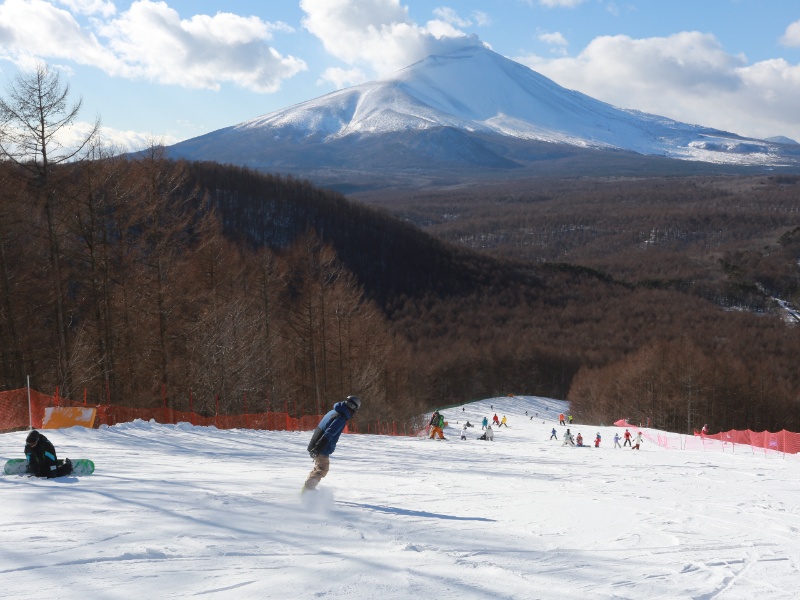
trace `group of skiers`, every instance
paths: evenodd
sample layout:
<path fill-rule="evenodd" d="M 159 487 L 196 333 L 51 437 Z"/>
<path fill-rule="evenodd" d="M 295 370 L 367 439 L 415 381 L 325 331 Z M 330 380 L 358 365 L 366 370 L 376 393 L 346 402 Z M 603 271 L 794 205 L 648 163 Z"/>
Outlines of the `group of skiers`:
<path fill-rule="evenodd" d="M 622 439 L 617 432 L 614 436 L 614 447 L 622 448 L 619 442 L 624 438 L 624 446 L 630 446 L 635 450 L 639 450 L 643 440 L 641 431 L 637 433 L 636 437 L 632 439 L 632 435 L 628 429 L 626 429 Z M 584 446 L 582 434 L 580 432 L 574 438 L 568 427 L 564 436 L 562 445 L 568 445 L 581 447 Z M 601 435 L 598 431 L 594 440 L 594 447 L 599 448 L 601 441 Z M 558 440 L 556 427 L 554 427 L 551 432 L 550 440 Z"/>
<path fill-rule="evenodd" d="M 446 440 L 443 430 L 447 423 L 439 411 L 435 410 L 429 422 L 430 434 L 428 439 L 434 439 L 436 438 Z M 484 433 L 476 439 L 488 441 L 493 441 L 494 433 L 487 417 L 483 417 L 481 428 Z M 505 415 L 500 420 L 497 414 L 494 414 L 492 423 L 498 427 L 504 426 L 508 428 L 507 419 Z M 460 433 L 460 440 L 467 440 L 468 428 L 473 426 L 468 420 L 463 426 Z"/>

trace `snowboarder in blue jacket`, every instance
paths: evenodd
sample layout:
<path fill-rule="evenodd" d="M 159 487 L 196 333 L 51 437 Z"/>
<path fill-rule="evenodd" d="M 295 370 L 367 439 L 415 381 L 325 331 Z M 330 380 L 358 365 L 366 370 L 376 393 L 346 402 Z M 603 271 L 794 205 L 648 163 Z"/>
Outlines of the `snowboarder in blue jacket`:
<path fill-rule="evenodd" d="M 347 423 L 361 407 L 361 400 L 355 396 L 349 396 L 343 401 L 337 402 L 332 409 L 322 419 L 313 433 L 307 449 L 314 462 L 314 467 L 305 482 L 303 491 L 314 490 L 322 478 L 326 476 L 329 470 L 330 456 L 334 451 L 338 440 Z"/>

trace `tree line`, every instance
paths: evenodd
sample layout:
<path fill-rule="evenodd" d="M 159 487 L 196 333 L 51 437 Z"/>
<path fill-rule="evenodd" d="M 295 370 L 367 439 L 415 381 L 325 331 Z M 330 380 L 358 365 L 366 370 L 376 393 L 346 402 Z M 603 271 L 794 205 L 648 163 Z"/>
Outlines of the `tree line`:
<path fill-rule="evenodd" d="M 13 92 L 1 103 L 3 160 L 0 166 L 0 381 L 5 389 L 23 387 L 29 374 L 33 386 L 79 401 L 85 390 L 91 402 L 111 402 L 133 406 L 167 406 L 209 414 L 219 408 L 223 413 L 288 409 L 295 414 L 324 413 L 333 401 L 355 393 L 369 399 L 362 416 L 400 421 L 420 411 L 411 394 L 407 344 L 391 330 L 379 308 L 364 296 L 361 286 L 310 226 L 284 242 L 280 251 L 264 245 L 256 248 L 225 236 L 220 211 L 186 163 L 167 160 L 156 144 L 132 158 L 98 146 L 92 131 L 75 150 L 60 147 L 57 133 L 73 121 L 81 103 L 68 107 L 68 87 L 61 84 L 56 73 L 42 65 L 33 73 L 18 77 Z M 271 191 L 292 196 L 291 181 Z"/>
<path fill-rule="evenodd" d="M 787 321 L 774 296 L 800 305 L 800 178 L 786 175 L 714 177 L 529 179 L 450 189 L 361 193 L 358 199 L 388 211 L 445 240 L 501 258 L 533 263 L 545 283 L 542 295 L 515 310 L 504 304 L 493 308 L 491 321 L 495 357 L 499 346 L 512 346 L 505 363 L 512 364 L 521 356 L 545 353 L 549 359 L 529 362 L 531 370 L 558 374 L 549 380 L 567 385 L 548 389 L 542 377 L 528 390 L 543 390 L 573 401 L 572 411 L 584 420 L 608 423 L 624 417 L 684 433 L 707 422 L 713 429 L 800 429 L 800 380 L 794 364 L 799 351 L 797 328 Z M 490 338 L 480 325 L 465 326 L 465 310 L 454 309 L 460 320 L 446 340 L 474 340 L 472 355 L 484 353 L 481 340 Z M 464 363 L 470 352 L 453 351 L 452 363 Z M 658 376 L 642 377 L 644 369 L 658 371 Z M 475 361 L 461 372 L 476 372 Z M 441 356 L 456 346 L 448 343 Z"/>

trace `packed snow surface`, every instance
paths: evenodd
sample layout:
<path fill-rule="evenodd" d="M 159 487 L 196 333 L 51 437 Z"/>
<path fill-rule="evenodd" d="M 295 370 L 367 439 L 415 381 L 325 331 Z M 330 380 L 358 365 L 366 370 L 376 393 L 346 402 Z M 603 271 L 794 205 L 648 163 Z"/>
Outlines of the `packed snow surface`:
<path fill-rule="evenodd" d="M 614 428 L 574 423 L 571 429 L 591 442 L 598 432 L 603 436 L 600 448 L 563 447 L 564 429 L 555 419 L 566 403 L 530 397 L 487 399 L 442 411 L 449 423 L 444 442 L 422 438 L 343 435 L 331 460 L 331 471 L 315 493 L 299 493 L 312 462 L 305 450 L 310 433 L 233 430 L 137 422 L 94 430 L 79 428 L 46 431 L 61 457 L 94 459 L 95 475 L 44 480 L 25 476 L 0 476 L 0 598 L 93 599 L 168 598 L 239 598 L 384 600 L 417 598 L 458 599 L 793 599 L 800 579 L 800 463 L 798 457 L 670 434 L 673 450 L 654 444 L 660 432 L 648 429 L 641 451 L 613 448 Z M 0 434 L 0 458 L 21 457 L 26 432 Z M 509 427 L 496 430 L 494 442 L 479 441 L 482 417 L 507 416 Z M 466 419 L 475 424 L 463 442 L 459 430 Z M 553 426 L 560 440 L 549 440 Z"/>

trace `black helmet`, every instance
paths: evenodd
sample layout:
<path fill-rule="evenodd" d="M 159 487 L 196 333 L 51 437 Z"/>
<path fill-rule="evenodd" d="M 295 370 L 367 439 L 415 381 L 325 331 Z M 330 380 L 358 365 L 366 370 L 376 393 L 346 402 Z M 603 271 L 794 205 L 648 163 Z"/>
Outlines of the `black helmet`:
<path fill-rule="evenodd" d="M 345 400 L 346 405 L 352 412 L 356 412 L 360 408 L 361 404 L 361 400 L 357 396 L 349 395 Z"/>
<path fill-rule="evenodd" d="M 38 442 L 40 437 L 40 433 L 36 430 L 32 430 L 28 435 L 26 439 L 26 445 L 31 446 L 35 446 Z"/>

